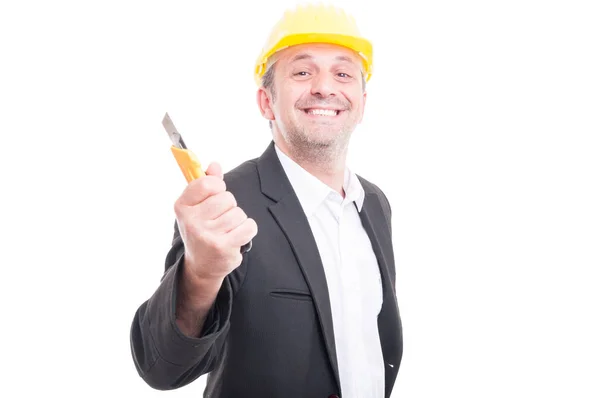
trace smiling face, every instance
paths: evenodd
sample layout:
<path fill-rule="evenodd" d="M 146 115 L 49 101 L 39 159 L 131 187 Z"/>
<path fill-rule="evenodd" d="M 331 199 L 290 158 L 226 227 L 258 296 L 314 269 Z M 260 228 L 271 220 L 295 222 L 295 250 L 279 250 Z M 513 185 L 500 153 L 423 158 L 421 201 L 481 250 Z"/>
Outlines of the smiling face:
<path fill-rule="evenodd" d="M 273 87 L 259 89 L 257 99 L 264 117 L 272 121 L 274 138 L 280 147 L 289 153 L 301 152 L 315 156 L 319 153 L 330 152 L 337 154 L 346 150 L 352 132 L 362 120 L 366 98 L 361 71 L 361 59 L 356 53 L 344 47 L 327 44 L 305 44 L 288 48 L 278 54 L 273 77 Z"/>

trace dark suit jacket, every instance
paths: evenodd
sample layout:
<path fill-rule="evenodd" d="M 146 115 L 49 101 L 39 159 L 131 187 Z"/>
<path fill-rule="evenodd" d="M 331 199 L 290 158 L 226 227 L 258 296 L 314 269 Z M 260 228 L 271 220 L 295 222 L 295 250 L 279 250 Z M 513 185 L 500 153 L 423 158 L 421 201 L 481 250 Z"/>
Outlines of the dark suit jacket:
<path fill-rule="evenodd" d="M 258 223 L 258 233 L 253 240 L 252 250 L 245 254 L 241 265 L 226 278 L 200 338 L 190 338 L 182 334 L 175 324 L 176 282 L 183 263 L 183 244 L 176 227 L 171 249 L 166 258 L 166 269 L 158 289 L 136 312 L 131 329 L 131 350 L 137 371 L 146 383 L 156 389 L 173 389 L 186 385 L 209 371 L 205 397 L 324 398 L 341 394 L 332 319 L 326 279 L 318 250 L 307 219 L 271 143 L 261 157 L 246 162 L 224 175 L 227 189 L 233 193 L 240 207 Z M 385 396 L 389 397 L 396 378 L 403 351 L 402 331 L 395 291 L 395 270 L 391 236 L 391 209 L 385 195 L 373 184 L 359 177 L 367 194 L 360 216 L 373 246 L 382 276 L 383 302 L 378 324 L 385 365 Z"/>

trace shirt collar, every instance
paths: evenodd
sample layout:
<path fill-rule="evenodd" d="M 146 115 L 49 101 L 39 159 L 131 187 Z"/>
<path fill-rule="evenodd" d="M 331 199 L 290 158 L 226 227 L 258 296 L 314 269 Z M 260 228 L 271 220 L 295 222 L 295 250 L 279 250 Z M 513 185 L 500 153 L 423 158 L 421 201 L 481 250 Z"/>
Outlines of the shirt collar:
<path fill-rule="evenodd" d="M 306 214 L 311 216 L 321 203 L 331 194 L 337 195 L 341 198 L 340 194 L 311 174 L 284 153 L 275 144 L 275 150 L 285 172 Z M 357 176 L 346 166 L 343 188 L 346 195 L 344 203 L 355 201 L 359 212 L 361 211 L 364 200 L 365 194 L 364 190 Z"/>

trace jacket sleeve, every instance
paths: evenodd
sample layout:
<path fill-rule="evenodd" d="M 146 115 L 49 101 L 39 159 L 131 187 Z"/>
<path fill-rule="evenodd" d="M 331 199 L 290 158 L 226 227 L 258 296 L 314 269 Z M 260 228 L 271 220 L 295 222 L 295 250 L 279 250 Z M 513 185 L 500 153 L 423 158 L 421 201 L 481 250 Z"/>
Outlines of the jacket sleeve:
<path fill-rule="evenodd" d="M 229 325 L 234 294 L 231 282 L 231 275 L 226 278 L 204 324 L 200 337 L 192 338 L 183 334 L 175 322 L 175 315 L 178 280 L 183 267 L 184 247 L 176 226 L 175 235 L 171 249 L 167 255 L 165 265 L 165 272 L 157 289 L 151 297 L 140 306 L 136 312 L 131 326 L 130 335 L 131 351 L 137 372 L 148 385 L 159 390 L 175 389 L 187 385 L 202 375 L 211 371 L 222 352 Z"/>

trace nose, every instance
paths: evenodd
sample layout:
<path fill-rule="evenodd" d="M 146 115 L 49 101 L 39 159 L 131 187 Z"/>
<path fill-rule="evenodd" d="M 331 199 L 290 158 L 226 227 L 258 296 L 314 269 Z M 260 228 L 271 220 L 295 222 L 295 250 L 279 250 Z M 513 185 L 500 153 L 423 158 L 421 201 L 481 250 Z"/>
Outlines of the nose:
<path fill-rule="evenodd" d="M 332 77 L 327 73 L 318 73 L 312 80 L 311 94 L 319 97 L 326 98 L 330 97 L 335 95 L 334 83 Z"/>

